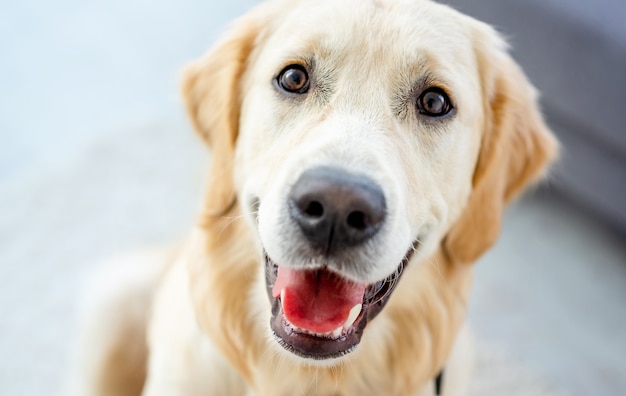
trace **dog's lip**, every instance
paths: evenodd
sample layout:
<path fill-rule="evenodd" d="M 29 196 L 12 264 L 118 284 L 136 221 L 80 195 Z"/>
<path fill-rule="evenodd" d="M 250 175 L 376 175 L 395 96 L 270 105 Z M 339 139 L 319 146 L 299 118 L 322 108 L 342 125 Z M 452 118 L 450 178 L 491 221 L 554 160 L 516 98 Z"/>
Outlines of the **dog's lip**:
<path fill-rule="evenodd" d="M 318 360 L 337 358 L 345 355 L 353 351 L 359 343 L 367 323 L 375 317 L 384 307 L 396 286 L 402 274 L 418 245 L 417 239 L 410 247 L 395 271 L 384 279 L 369 285 L 364 294 L 360 313 L 349 328 L 344 328 L 340 336 L 332 337 L 312 333 L 297 328 L 288 322 L 284 316 L 280 297 L 274 298 L 272 290 L 277 275 L 278 265 L 273 262 L 269 256 L 265 253 L 266 277 L 266 285 L 269 298 L 272 305 L 272 315 L 270 324 L 274 337 L 282 347 L 300 357 Z"/>

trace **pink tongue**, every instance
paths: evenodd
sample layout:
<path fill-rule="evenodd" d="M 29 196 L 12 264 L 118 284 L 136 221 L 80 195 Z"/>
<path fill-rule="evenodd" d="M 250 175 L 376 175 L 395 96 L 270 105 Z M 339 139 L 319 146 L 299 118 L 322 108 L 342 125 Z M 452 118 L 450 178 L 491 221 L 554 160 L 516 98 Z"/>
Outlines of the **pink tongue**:
<path fill-rule="evenodd" d="M 362 301 L 366 285 L 357 283 L 343 279 L 327 270 L 299 271 L 278 266 L 278 275 L 272 292 L 274 297 L 278 298 L 284 289 L 282 304 L 284 317 L 295 326 L 316 333 L 324 333 L 335 330 L 347 320 L 351 309 Z"/>

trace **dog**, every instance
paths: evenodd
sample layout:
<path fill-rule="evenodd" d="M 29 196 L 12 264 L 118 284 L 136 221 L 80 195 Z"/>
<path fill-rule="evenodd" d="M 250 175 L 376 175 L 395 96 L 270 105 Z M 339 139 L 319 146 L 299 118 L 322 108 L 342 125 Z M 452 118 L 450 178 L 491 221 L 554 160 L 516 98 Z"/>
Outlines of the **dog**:
<path fill-rule="evenodd" d="M 462 395 L 468 389 L 471 348 L 465 325 L 473 264 L 497 239 L 504 207 L 529 184 L 540 179 L 557 156 L 558 143 L 542 119 L 535 90 L 508 52 L 507 44 L 493 28 L 440 4 L 425 0 L 268 0 L 240 18 L 206 56 L 190 65 L 183 74 L 182 95 L 193 127 L 211 149 L 209 188 L 198 223 L 185 243 L 168 250 L 147 253 L 124 260 L 122 267 L 133 275 L 110 282 L 116 286 L 94 305 L 85 336 L 80 395 L 194 396 L 199 395 Z"/>

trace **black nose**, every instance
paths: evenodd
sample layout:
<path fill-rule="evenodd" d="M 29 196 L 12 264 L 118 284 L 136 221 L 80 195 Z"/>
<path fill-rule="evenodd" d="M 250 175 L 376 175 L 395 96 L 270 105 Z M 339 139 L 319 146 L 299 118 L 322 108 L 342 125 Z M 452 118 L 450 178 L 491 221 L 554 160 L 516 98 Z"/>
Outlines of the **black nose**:
<path fill-rule="evenodd" d="M 379 230 L 385 219 L 386 213 L 385 197 L 381 189 L 374 181 L 363 175 L 352 174 L 338 168 L 326 167 L 317 167 L 304 172 L 292 188 L 289 198 L 289 210 L 291 216 L 299 226 L 305 236 L 312 245 L 328 254 L 333 250 L 345 246 L 353 246 L 364 242 L 373 236 Z"/>

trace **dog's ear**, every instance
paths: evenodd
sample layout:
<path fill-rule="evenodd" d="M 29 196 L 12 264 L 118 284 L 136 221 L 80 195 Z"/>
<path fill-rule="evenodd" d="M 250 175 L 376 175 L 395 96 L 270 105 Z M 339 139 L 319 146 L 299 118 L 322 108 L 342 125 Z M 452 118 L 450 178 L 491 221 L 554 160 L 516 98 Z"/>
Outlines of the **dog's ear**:
<path fill-rule="evenodd" d="M 505 204 L 521 192 L 524 187 L 544 174 L 548 164 L 557 157 L 558 143 L 547 127 L 539 110 L 536 91 L 519 67 L 508 53 L 506 43 L 490 28 L 482 26 L 477 33 L 475 50 L 482 84 L 483 106 L 485 117 L 479 156 L 473 177 L 473 189 L 467 206 L 444 240 L 444 249 L 451 261 L 461 263 L 472 263 L 494 243 L 499 235 L 502 215 Z"/>
<path fill-rule="evenodd" d="M 238 135 L 241 97 L 241 80 L 245 73 L 249 56 L 255 47 L 261 24 L 259 13 L 253 12 L 236 22 L 225 35 L 207 55 L 189 65 L 183 72 L 182 93 L 188 114 L 196 131 L 208 145 L 211 151 L 211 166 L 209 176 L 209 190 L 205 205 L 205 213 L 208 218 L 224 214 L 235 205 L 236 200 L 233 183 L 232 171 L 235 143 Z"/>

